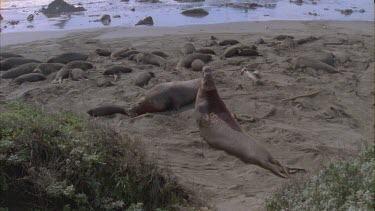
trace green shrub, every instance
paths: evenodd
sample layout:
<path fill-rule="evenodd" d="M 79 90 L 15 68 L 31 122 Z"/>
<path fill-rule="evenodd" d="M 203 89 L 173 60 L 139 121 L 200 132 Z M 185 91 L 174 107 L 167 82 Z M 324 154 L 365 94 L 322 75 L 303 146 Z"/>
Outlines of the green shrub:
<path fill-rule="evenodd" d="M 20 207 L 49 209 L 80 210 L 123 210 L 131 206 L 133 210 L 154 210 L 158 208 L 168 208 L 175 204 L 181 204 L 187 200 L 188 195 L 176 182 L 165 169 L 160 169 L 147 158 L 140 143 L 118 134 L 109 128 L 85 121 L 76 115 L 69 113 L 64 113 L 57 115 L 47 114 L 19 102 L 13 102 L 0 107 L 0 207 Z"/>
<path fill-rule="evenodd" d="M 290 211 L 305 210 L 312 210 L 316 211 L 325 210 L 374 210 L 375 176 L 375 161 L 374 148 L 369 148 L 357 157 L 346 162 L 338 164 L 331 164 L 327 167 L 321 170 L 317 175 L 310 178 L 302 178 L 291 181 L 269 199 L 266 202 L 267 210 L 286 210 Z"/>

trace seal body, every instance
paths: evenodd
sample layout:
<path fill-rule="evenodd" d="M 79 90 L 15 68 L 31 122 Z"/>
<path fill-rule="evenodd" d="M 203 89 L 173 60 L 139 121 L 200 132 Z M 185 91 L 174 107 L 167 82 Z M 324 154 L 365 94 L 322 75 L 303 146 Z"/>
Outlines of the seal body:
<path fill-rule="evenodd" d="M 186 55 L 191 54 L 196 50 L 194 45 L 191 43 L 186 43 L 182 46 L 181 51 L 183 55 Z"/>
<path fill-rule="evenodd" d="M 97 54 L 100 56 L 103 56 L 107 57 L 111 55 L 111 51 L 107 50 L 109 49 L 105 49 L 99 48 L 101 49 L 96 49 L 95 52 Z"/>
<path fill-rule="evenodd" d="M 246 163 L 249 163 L 257 165 L 269 170 L 278 176 L 288 178 L 290 173 L 296 173 L 292 171 L 304 170 L 302 169 L 284 167 L 279 161 L 275 160 L 265 147 L 260 144 L 252 137 L 245 133 L 229 111 L 217 92 L 212 75 L 212 70 L 206 66 L 203 69 L 203 76 L 201 81 L 199 90 L 197 94 L 195 106 L 195 117 L 199 130 L 200 134 L 209 145 L 213 147 L 224 151 L 239 158 Z"/>
<path fill-rule="evenodd" d="M 66 68 L 71 69 L 78 68 L 85 71 L 89 69 L 95 68 L 94 67 L 90 62 L 82 61 L 76 60 L 78 61 L 72 61 L 68 63 L 67 62 Z"/>
<path fill-rule="evenodd" d="M 133 116 L 140 115 L 146 113 L 160 112 L 170 110 L 172 109 L 177 110 L 181 107 L 194 102 L 199 87 L 200 79 L 192 79 L 194 80 L 182 81 L 168 82 L 160 84 L 145 92 L 145 96 L 139 99 L 132 107 L 130 111 L 129 115 Z"/>
<path fill-rule="evenodd" d="M 125 48 L 127 49 L 123 49 L 117 50 L 111 53 L 110 58 L 113 60 L 117 60 L 125 57 L 122 56 L 122 55 L 130 51 L 136 50 L 133 48 Z"/>
<path fill-rule="evenodd" d="M 193 61 L 191 65 L 192 66 L 192 70 L 195 71 L 201 71 L 204 66 L 205 66 L 204 62 L 199 59 L 197 59 Z"/>
<path fill-rule="evenodd" d="M 138 63 L 148 64 L 155 65 L 161 67 L 166 67 L 166 63 L 167 63 L 165 59 L 164 58 L 154 54 L 150 53 L 139 53 L 135 55 L 133 59 L 135 61 Z"/>
<path fill-rule="evenodd" d="M 239 41 L 232 39 L 227 39 L 225 40 L 224 40 L 220 42 L 219 41 L 219 46 L 234 45 L 239 44 L 237 43 L 241 43 Z"/>
<path fill-rule="evenodd" d="M 63 65 L 65 64 L 57 63 L 40 63 L 32 72 L 39 73 L 46 75 L 46 76 L 52 74 L 50 73 L 56 72 L 65 66 Z"/>
<path fill-rule="evenodd" d="M 15 83 L 20 84 L 24 83 L 25 82 L 35 82 L 39 81 L 46 80 L 46 76 L 42 74 L 38 73 L 31 73 L 27 74 L 20 76 L 15 79 Z"/>
<path fill-rule="evenodd" d="M 67 52 L 68 53 L 63 53 L 58 55 L 54 57 L 49 58 L 47 61 L 47 63 L 61 63 L 66 64 L 72 61 L 78 60 L 82 60 L 83 61 L 87 60 L 88 56 L 88 55 L 83 53 Z"/>
<path fill-rule="evenodd" d="M 106 69 L 103 73 L 103 75 L 117 75 L 123 73 L 131 73 L 133 70 L 131 68 L 124 66 L 118 65 L 114 65 L 116 66 L 112 66 Z"/>
<path fill-rule="evenodd" d="M 195 53 L 185 56 L 180 62 L 179 61 L 178 67 L 181 67 L 190 68 L 193 61 L 197 59 L 199 59 L 204 62 L 206 63 L 212 60 L 212 56 L 207 54 Z"/>
<path fill-rule="evenodd" d="M 56 74 L 54 81 L 51 83 L 62 83 L 62 80 L 69 77 L 70 70 L 68 68 L 64 67 L 60 69 Z"/>
<path fill-rule="evenodd" d="M 123 107 L 115 105 L 105 105 L 92 109 L 86 112 L 91 116 L 97 117 L 100 116 L 105 116 L 114 114 L 118 113 L 127 115 L 127 113 Z"/>
<path fill-rule="evenodd" d="M 87 72 L 86 72 L 83 70 L 78 68 L 74 68 L 69 71 L 69 76 L 72 80 L 76 81 L 80 80 L 84 80 L 87 79 Z"/>
<path fill-rule="evenodd" d="M 162 51 L 152 51 L 151 53 L 164 58 L 165 59 L 169 58 L 168 57 L 168 54 L 167 54 Z"/>
<path fill-rule="evenodd" d="M 5 71 L 21 65 L 29 63 L 41 63 L 41 61 L 35 59 L 31 59 L 20 57 L 11 57 L 13 58 L 8 58 L 1 61 L 0 62 L 0 71 Z"/>
<path fill-rule="evenodd" d="M 211 49 L 207 48 L 201 48 L 196 50 L 195 50 L 194 54 L 195 53 L 210 54 L 215 55 L 217 54 Z"/>
<path fill-rule="evenodd" d="M 25 74 L 32 73 L 35 68 L 40 64 L 38 63 L 28 63 L 24 64 L 6 71 L 2 74 L 2 78 L 6 79 L 15 78 L 19 77 L 20 76 Z"/>
<path fill-rule="evenodd" d="M 293 61 L 293 69 L 296 69 L 300 67 L 302 68 L 309 67 L 315 70 L 321 70 L 325 71 L 329 73 L 336 73 L 340 72 L 338 71 L 333 67 L 327 64 L 320 60 L 302 56 L 297 58 Z"/>
<path fill-rule="evenodd" d="M 14 53 L 6 52 L 0 52 L 0 60 L 1 60 L 14 57 L 24 57 L 22 56 Z"/>
<path fill-rule="evenodd" d="M 137 73 L 135 80 L 135 85 L 142 87 L 146 85 L 147 85 L 151 78 L 155 76 L 156 75 L 152 72 L 142 72 L 138 74 Z"/>

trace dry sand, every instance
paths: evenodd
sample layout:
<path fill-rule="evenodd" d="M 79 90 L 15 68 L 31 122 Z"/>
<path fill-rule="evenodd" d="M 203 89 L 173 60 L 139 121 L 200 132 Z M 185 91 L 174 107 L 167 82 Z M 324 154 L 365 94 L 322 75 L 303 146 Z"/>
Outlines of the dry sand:
<path fill-rule="evenodd" d="M 310 175 L 329 161 L 342 160 L 356 154 L 365 146 L 373 142 L 374 110 L 374 22 L 326 22 L 274 21 L 268 22 L 240 23 L 178 27 L 174 28 L 151 27 L 129 28 L 110 28 L 102 30 L 78 31 L 60 36 L 55 33 L 48 39 L 48 33 L 34 41 L 20 44 L 13 40 L 11 34 L 3 34 L 1 38 L 1 50 L 22 54 L 23 56 L 46 61 L 49 56 L 68 51 L 74 51 L 90 53 L 89 61 L 95 64 L 96 70 L 89 73 L 89 80 L 77 82 L 66 79 L 61 85 L 51 84 L 54 76 L 50 75 L 46 81 L 26 84 L 18 86 L 10 80 L 0 79 L 0 100 L 4 101 L 19 98 L 50 111 L 72 111 L 84 114 L 87 110 L 100 105 L 112 103 L 128 107 L 139 98 L 148 89 L 162 82 L 199 78 L 201 74 L 190 70 L 173 70 L 181 56 L 179 48 L 184 42 L 191 42 L 198 48 L 203 46 L 210 36 L 214 35 L 220 39 L 236 39 L 246 44 L 253 44 L 256 39 L 262 37 L 267 43 L 276 42 L 272 38 L 280 34 L 293 35 L 297 39 L 313 36 L 319 37 L 319 40 L 299 46 L 290 52 L 285 50 L 276 51 L 274 47 L 257 46 L 263 57 L 236 57 L 220 60 L 218 54 L 210 64 L 216 71 L 214 75 L 220 95 L 229 109 L 241 118 L 246 119 L 244 115 L 256 118 L 256 122 L 240 121 L 242 128 L 266 146 L 276 158 L 288 165 L 304 167 Z M 95 120 L 111 125 L 120 132 L 143 141 L 146 145 L 148 151 L 156 157 L 160 165 L 169 167 L 177 176 L 181 183 L 194 190 L 219 210 L 264 210 L 264 200 L 286 181 L 257 166 L 245 164 L 224 152 L 211 148 L 200 136 L 193 116 L 194 106 L 190 105 L 178 111 L 151 114 L 133 119 L 126 116 L 102 117 Z M 141 51 L 161 50 L 170 55 L 167 69 L 161 69 L 151 65 L 139 65 L 127 60 L 112 61 L 108 58 L 98 56 L 92 51 L 98 47 L 113 50 L 132 46 Z M 291 69 L 288 60 L 303 55 L 318 55 L 321 50 L 331 52 L 340 60 L 351 59 L 347 63 L 336 67 L 343 74 L 332 74 L 307 68 L 305 71 Z M 101 74 L 104 68 L 115 64 L 126 64 L 135 69 L 134 73 L 124 74 L 112 87 L 97 87 L 97 81 L 114 80 Z M 140 71 L 152 70 L 157 74 L 144 89 L 133 85 L 134 76 Z M 264 85 L 255 85 L 245 76 L 239 74 L 242 66 L 249 66 L 260 71 Z M 283 102 L 282 99 L 321 90 L 318 95 Z M 211 48 L 221 55 L 224 48 L 216 46 Z M 338 43 L 345 40 L 343 45 L 324 45 L 324 43 Z M 20 33 L 17 39 L 23 39 Z"/>

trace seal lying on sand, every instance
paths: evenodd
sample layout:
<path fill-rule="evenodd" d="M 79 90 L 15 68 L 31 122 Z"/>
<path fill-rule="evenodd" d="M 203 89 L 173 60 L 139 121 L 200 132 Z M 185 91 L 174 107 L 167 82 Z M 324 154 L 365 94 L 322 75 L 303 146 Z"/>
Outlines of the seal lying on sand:
<path fill-rule="evenodd" d="M 97 117 L 98 116 L 103 116 L 110 115 L 118 113 L 128 115 L 124 108 L 120 106 L 114 105 L 105 105 L 92 109 L 86 112 L 91 116 Z"/>
<path fill-rule="evenodd" d="M 1 60 L 14 57 L 24 57 L 22 56 L 14 53 L 0 52 L 0 53 L 0 60 Z"/>
<path fill-rule="evenodd" d="M 40 63 L 32 72 L 39 73 L 46 75 L 46 76 L 50 74 L 59 70 L 64 67 L 64 64 L 58 63 Z"/>
<path fill-rule="evenodd" d="M 137 74 L 135 78 L 134 84 L 138 86 L 142 87 L 148 84 L 148 83 L 151 79 L 151 78 L 155 77 L 155 73 L 150 71 L 148 72 L 142 72 Z"/>
<path fill-rule="evenodd" d="M 188 104 L 194 102 L 199 87 L 200 79 L 193 79 L 193 80 L 162 83 L 154 87 L 146 92 L 144 97 L 140 98 L 132 107 L 129 111 L 129 116 L 134 116 L 143 114 L 147 113 L 160 112 L 172 109 L 177 110 L 181 107 Z"/>
<path fill-rule="evenodd" d="M 63 53 L 58 55 L 54 57 L 49 58 L 47 61 L 47 63 L 61 63 L 66 64 L 72 61 L 78 60 L 82 60 L 83 61 L 87 60 L 87 59 L 89 55 L 82 53 L 69 52 L 67 53 Z"/>
<path fill-rule="evenodd" d="M 94 68 L 94 67 L 91 63 L 84 61 L 72 61 L 68 63 L 67 62 L 66 68 L 71 69 L 78 68 L 83 70 L 86 71 L 86 70 Z"/>
<path fill-rule="evenodd" d="M 15 83 L 20 84 L 24 83 L 25 82 L 35 82 L 39 81 L 46 80 L 46 76 L 42 74 L 38 73 L 31 73 L 23 75 L 22 75 L 18 77 L 15 79 Z"/>
<path fill-rule="evenodd" d="M 69 71 L 69 77 L 74 81 L 84 80 L 88 79 L 87 74 L 88 73 L 83 70 L 79 68 L 74 68 Z"/>
<path fill-rule="evenodd" d="M 6 71 L 6 72 L 3 73 L 1 77 L 5 79 L 16 78 L 20 76 L 25 74 L 32 73 L 35 68 L 40 64 L 38 63 L 28 63 L 24 64 Z"/>
<path fill-rule="evenodd" d="M 107 49 L 106 49 L 98 48 L 100 49 L 96 49 L 94 52 L 100 56 L 106 56 L 104 57 L 110 56 L 112 52 Z"/>
<path fill-rule="evenodd" d="M 60 69 L 56 74 L 55 79 L 51 82 L 54 83 L 62 83 L 62 81 L 64 78 L 68 78 L 69 76 L 70 70 L 68 68 L 64 67 Z"/>
<path fill-rule="evenodd" d="M 167 60 L 162 57 L 151 53 L 144 52 L 146 53 L 140 53 L 136 54 L 133 58 L 134 61 L 138 63 L 148 64 L 155 65 L 164 68 L 166 67 Z"/>
<path fill-rule="evenodd" d="M 124 66 L 118 65 L 114 65 L 116 66 L 112 66 L 106 69 L 103 73 L 103 75 L 113 75 L 115 80 L 116 82 L 119 74 L 120 75 L 122 73 L 131 73 L 133 70 L 131 68 Z"/>
<path fill-rule="evenodd" d="M 221 100 L 216 88 L 212 75 L 212 71 L 207 65 L 203 69 L 203 76 L 200 83 L 200 87 L 196 97 L 195 110 L 196 121 L 199 128 L 200 134 L 207 143 L 213 147 L 224 151 L 239 158 L 246 163 L 255 164 L 269 170 L 276 175 L 285 178 L 289 178 L 291 174 L 300 171 L 304 171 L 304 169 L 286 167 L 272 157 L 268 150 L 241 129 L 239 125 L 227 108 L 223 101 Z"/>
<path fill-rule="evenodd" d="M 297 58 L 292 61 L 293 65 L 293 69 L 296 69 L 300 67 L 302 68 L 309 67 L 315 70 L 321 70 L 325 71 L 329 73 L 339 73 L 341 72 L 335 69 L 335 68 L 320 60 L 302 56 Z"/>
<path fill-rule="evenodd" d="M 186 68 L 190 68 L 193 61 L 197 59 L 199 59 L 204 62 L 206 63 L 212 60 L 212 56 L 208 54 L 194 53 L 186 56 L 178 63 L 177 68 L 185 67 Z"/>
<path fill-rule="evenodd" d="M 183 55 L 186 55 L 191 54 L 196 50 L 194 45 L 191 43 L 186 43 L 181 47 L 181 51 Z"/>
<path fill-rule="evenodd" d="M 11 57 L 13 58 L 8 58 L 1 61 L 0 64 L 0 71 L 5 71 L 21 65 L 29 63 L 41 63 L 41 61 L 34 59 L 29 59 L 21 57 Z"/>

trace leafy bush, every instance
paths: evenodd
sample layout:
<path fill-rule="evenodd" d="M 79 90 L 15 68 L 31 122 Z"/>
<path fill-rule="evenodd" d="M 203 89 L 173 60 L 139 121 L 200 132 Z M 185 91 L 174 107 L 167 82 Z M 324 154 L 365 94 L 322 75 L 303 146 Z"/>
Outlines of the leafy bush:
<path fill-rule="evenodd" d="M 374 148 L 369 148 L 356 158 L 340 164 L 331 164 L 326 168 L 322 169 L 317 175 L 310 178 L 302 178 L 289 182 L 271 198 L 266 201 L 267 210 L 286 210 L 290 211 L 299 210 L 314 210 L 318 211 L 323 210 L 374 210 L 375 176 L 375 159 Z"/>
<path fill-rule="evenodd" d="M 0 207 L 25 207 L 69 210 L 73 209 L 86 210 L 124 210 L 130 206 L 134 209 L 141 210 L 152 210 L 169 207 L 175 204 L 181 204 L 187 200 L 188 195 L 165 170 L 159 168 L 147 158 L 140 143 L 118 134 L 109 128 L 85 121 L 77 116 L 70 113 L 64 113 L 57 115 L 47 114 L 19 102 L 13 102 L 0 107 Z"/>

